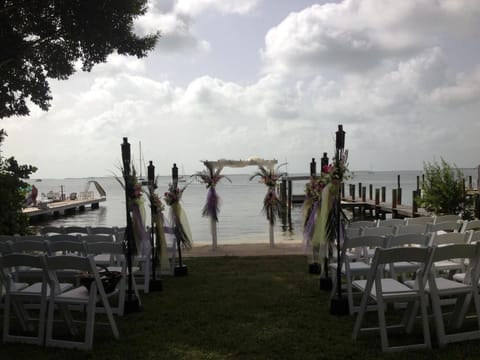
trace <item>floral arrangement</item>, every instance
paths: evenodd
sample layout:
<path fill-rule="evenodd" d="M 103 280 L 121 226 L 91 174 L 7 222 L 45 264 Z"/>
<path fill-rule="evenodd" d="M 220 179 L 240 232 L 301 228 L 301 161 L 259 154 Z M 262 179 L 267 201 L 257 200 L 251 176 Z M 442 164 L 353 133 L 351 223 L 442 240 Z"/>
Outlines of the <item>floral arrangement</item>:
<path fill-rule="evenodd" d="M 250 180 L 252 180 L 256 177 L 261 177 L 259 182 L 264 184 L 268 187 L 267 192 L 264 199 L 264 203 L 263 207 L 262 212 L 266 214 L 267 219 L 272 226 L 276 221 L 277 216 L 281 217 L 283 210 L 283 208 L 277 194 L 276 187 L 277 181 L 287 173 L 279 173 L 279 168 L 286 164 L 280 164 L 276 169 L 270 168 L 268 169 L 264 167 L 259 165 L 259 171 L 250 177 Z"/>
<path fill-rule="evenodd" d="M 165 207 L 159 195 L 155 191 L 157 188 L 157 178 L 156 180 L 148 185 L 148 196 L 150 203 L 152 219 L 152 223 L 155 233 L 155 250 L 153 255 L 154 263 L 155 265 L 159 265 L 161 272 L 162 270 L 169 271 L 169 263 L 167 251 L 167 247 L 164 229 L 165 220 L 163 212 Z M 153 238 L 151 244 L 153 246 Z"/>
<path fill-rule="evenodd" d="M 205 184 L 207 189 L 208 189 L 206 202 L 202 210 L 202 216 L 209 217 L 216 222 L 218 222 L 218 214 L 220 210 L 220 199 L 215 189 L 217 184 L 223 179 L 225 179 L 231 182 L 229 178 L 224 175 L 219 174 L 224 167 L 221 167 L 215 169 L 212 163 L 205 161 L 203 162 L 207 169 L 201 172 L 196 173 L 195 176 L 199 179 L 201 183 Z"/>
<path fill-rule="evenodd" d="M 184 191 L 187 187 L 179 188 L 178 186 L 171 184 L 169 187 L 168 191 L 164 193 L 164 197 L 165 201 L 170 207 L 170 222 L 172 225 L 178 244 L 186 248 L 191 248 L 192 244 L 192 238 L 191 233 L 186 215 L 181 205 L 181 199 Z M 179 252 L 181 247 L 178 247 Z"/>
<path fill-rule="evenodd" d="M 321 175 L 317 177 L 311 177 L 305 188 L 305 198 L 303 210 L 304 222 L 304 239 L 306 247 L 312 250 L 313 259 L 316 263 L 317 254 L 321 257 L 325 257 L 325 246 L 320 246 L 331 242 L 335 235 L 335 221 L 332 219 L 335 212 L 340 210 L 335 208 L 338 206 L 338 198 L 340 195 L 340 187 L 343 180 L 349 176 L 348 163 L 348 150 L 339 150 L 338 157 L 333 158 L 333 163 L 323 167 Z"/>
<path fill-rule="evenodd" d="M 129 210 L 128 213 L 131 221 L 133 240 L 135 241 L 130 242 L 130 248 L 131 254 L 135 255 L 139 253 L 142 255 L 146 255 L 150 253 L 151 248 L 148 235 L 145 226 L 145 212 L 144 203 L 142 195 L 142 188 L 137 178 L 134 166 L 132 164 L 132 168 L 127 171 L 122 168 L 123 178 L 123 182 L 119 177 L 115 176 L 116 179 L 126 192 L 127 196 L 127 206 Z"/>

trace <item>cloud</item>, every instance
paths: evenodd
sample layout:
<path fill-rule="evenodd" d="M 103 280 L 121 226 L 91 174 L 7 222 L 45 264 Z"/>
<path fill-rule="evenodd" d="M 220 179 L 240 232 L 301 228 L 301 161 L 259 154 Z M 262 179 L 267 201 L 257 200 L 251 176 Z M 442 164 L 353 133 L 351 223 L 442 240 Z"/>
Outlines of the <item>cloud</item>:
<path fill-rule="evenodd" d="M 440 45 L 442 33 L 448 28 L 448 36 L 458 38 L 470 34 L 478 34 L 479 25 L 480 2 L 464 0 L 459 7 L 455 1 L 411 0 L 398 1 L 390 0 L 346 0 L 339 3 L 329 3 L 322 5 L 314 5 L 299 12 L 290 14 L 278 25 L 270 30 L 265 37 L 265 47 L 262 51 L 266 72 L 277 71 L 287 72 L 293 69 L 311 74 L 326 69 L 350 72 L 363 72 L 379 66 L 390 60 L 401 61 L 422 52 L 425 47 L 434 47 Z"/>
<path fill-rule="evenodd" d="M 259 0 L 197 0 L 193 1 L 189 0 L 178 0 L 175 6 L 175 10 L 181 13 L 197 16 L 202 13 L 208 10 L 214 10 L 224 14 L 238 14 L 243 15 L 249 13 L 258 6 Z"/>

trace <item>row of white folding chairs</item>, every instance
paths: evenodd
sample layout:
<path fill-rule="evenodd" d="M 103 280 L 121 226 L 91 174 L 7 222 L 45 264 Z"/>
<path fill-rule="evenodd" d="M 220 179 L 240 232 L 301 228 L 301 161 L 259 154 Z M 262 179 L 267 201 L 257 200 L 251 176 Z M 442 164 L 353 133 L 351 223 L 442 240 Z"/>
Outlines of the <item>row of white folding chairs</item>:
<path fill-rule="evenodd" d="M 434 216 L 430 217 L 428 216 L 412 218 L 398 219 L 388 219 L 382 220 L 382 219 L 371 221 L 355 221 L 349 224 L 348 223 L 348 228 L 360 228 L 383 227 L 397 227 L 413 225 L 424 225 L 427 232 L 438 231 L 442 230 L 447 231 L 465 232 L 469 230 L 480 230 L 480 219 L 470 220 L 463 220 L 457 215 L 444 215 L 442 216 Z"/>
<path fill-rule="evenodd" d="M 358 290 L 363 294 L 353 332 L 353 339 L 356 340 L 361 330 L 379 330 L 383 351 L 395 351 L 408 349 L 431 348 L 427 294 L 430 300 L 437 338 L 439 346 L 443 346 L 447 343 L 480 338 L 480 306 L 479 285 L 480 244 L 452 244 L 445 246 L 423 247 L 377 248 L 366 279 L 352 281 L 352 287 Z M 412 332 L 419 308 L 423 335 L 423 343 L 392 346 L 390 344 L 387 330 L 392 328 L 403 329 L 408 333 Z M 434 270 L 438 262 L 462 260 L 467 266 L 463 282 L 438 276 Z M 385 277 L 385 267 L 404 262 L 416 263 L 418 267 L 414 279 L 406 282 L 400 282 L 397 278 Z M 387 302 L 401 303 L 407 303 L 401 323 L 393 326 L 386 321 Z M 378 318 L 378 327 L 362 328 L 367 312 L 374 303 Z M 451 327 L 447 330 L 444 320 L 445 313 L 441 303 L 444 298 L 455 301 L 453 312 L 449 315 Z M 473 298 L 475 323 L 474 328 L 462 329 L 470 304 Z"/>
<path fill-rule="evenodd" d="M 354 237 L 350 238 L 346 238 L 343 244 L 343 250 L 344 258 L 342 264 L 342 274 L 346 279 L 345 286 L 346 286 L 350 315 L 359 309 L 354 304 L 351 282 L 354 277 L 363 276 L 369 271 L 373 255 L 377 247 L 388 248 L 393 248 L 407 246 L 422 247 L 443 246 L 453 244 L 467 244 L 471 242 L 470 234 L 468 233 L 420 234 L 416 233 L 406 234 L 394 234 L 390 235 L 372 234 Z M 405 274 L 414 272 L 418 268 L 416 264 L 405 262 L 386 268 L 392 277 L 400 276 L 405 280 Z M 435 263 L 436 272 L 445 272 L 464 271 L 466 266 L 463 262 L 449 261 Z M 333 273 L 336 271 L 337 264 L 333 263 L 329 265 Z M 337 290 L 333 289 L 332 294 Z"/>
<path fill-rule="evenodd" d="M 119 333 L 108 298 L 119 291 L 106 294 L 93 255 L 85 256 L 62 256 L 34 255 L 13 253 L 0 256 L 0 281 L 5 290 L 4 297 L 3 332 L 2 338 L 4 342 L 14 341 L 42 345 L 91 350 L 93 345 L 96 309 L 101 306 L 106 315 L 114 337 L 119 339 Z M 40 272 L 41 276 L 36 282 L 17 283 L 12 281 L 18 268 L 33 268 Z M 94 277 L 89 289 L 78 283 L 78 278 L 72 275 L 68 278 L 56 276 L 65 271 L 77 273 L 89 273 Z M 55 315 L 59 311 L 73 339 L 65 339 L 64 335 L 59 337 L 55 328 Z M 85 329 L 82 340 L 74 340 L 78 337 L 77 316 L 74 322 L 71 312 L 73 310 L 85 311 Z M 11 331 L 16 318 L 22 330 Z M 38 310 L 38 315 L 36 319 L 32 318 L 30 312 Z M 121 282 L 125 288 L 125 279 L 121 278 Z"/>

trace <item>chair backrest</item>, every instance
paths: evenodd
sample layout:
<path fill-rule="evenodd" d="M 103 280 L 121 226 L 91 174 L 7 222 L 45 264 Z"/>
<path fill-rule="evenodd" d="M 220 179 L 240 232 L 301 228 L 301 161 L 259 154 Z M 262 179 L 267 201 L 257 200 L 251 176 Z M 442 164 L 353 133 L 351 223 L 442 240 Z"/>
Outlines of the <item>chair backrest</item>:
<path fill-rule="evenodd" d="M 432 224 L 427 224 L 426 232 L 430 232 L 444 231 L 451 232 L 459 232 L 460 229 L 462 224 L 456 221 L 442 221 L 444 222 L 440 222 Z"/>
<path fill-rule="evenodd" d="M 346 254 L 348 249 L 349 250 L 356 253 L 360 252 L 364 262 L 368 262 L 371 257 L 368 251 L 369 248 L 385 247 L 387 243 L 387 240 L 385 236 L 375 235 L 366 235 L 364 236 L 359 236 L 350 238 L 346 238 L 343 244 L 343 249 L 342 254 Z M 346 258 L 344 255 L 344 261 Z"/>
<path fill-rule="evenodd" d="M 463 224 L 461 231 L 461 232 L 465 232 L 471 230 L 480 230 L 480 220 L 476 219 L 478 220 L 464 221 Z"/>
<path fill-rule="evenodd" d="M 93 235 L 88 235 L 82 236 L 82 240 L 86 242 L 86 243 L 90 243 L 101 242 L 101 243 L 108 242 L 114 243 L 115 241 L 114 235 L 106 235 L 97 234 Z"/>
<path fill-rule="evenodd" d="M 394 228 L 392 227 L 362 227 L 359 235 L 364 236 L 376 235 L 379 236 L 390 236 L 394 234 Z"/>
<path fill-rule="evenodd" d="M 44 241 L 48 238 L 44 235 L 23 235 L 21 236 L 15 236 L 13 240 L 11 241 L 17 242 L 29 240 L 27 241 Z"/>
<path fill-rule="evenodd" d="M 47 250 L 45 240 L 41 239 L 39 240 L 31 240 L 15 241 L 10 243 L 10 248 L 12 253 L 45 253 Z"/>
<path fill-rule="evenodd" d="M 430 244 L 431 246 L 435 245 L 436 246 L 440 245 L 453 244 L 466 244 L 469 238 L 468 234 L 466 233 L 455 233 L 451 232 L 453 233 L 447 233 L 439 234 L 433 233 Z"/>
<path fill-rule="evenodd" d="M 480 232 L 479 230 L 475 231 L 473 230 L 469 230 L 469 231 L 465 233 L 468 234 L 468 238 L 467 242 L 470 243 L 476 243 L 480 241 Z"/>
<path fill-rule="evenodd" d="M 448 214 L 450 215 L 441 215 L 435 216 L 435 220 L 434 222 L 435 224 L 444 222 L 449 221 L 457 221 L 461 220 L 461 217 L 458 215 L 452 214 Z"/>
<path fill-rule="evenodd" d="M 55 295 L 61 292 L 59 277 L 61 277 L 62 281 L 68 281 L 75 285 L 78 282 L 78 278 L 70 276 L 66 277 L 63 275 L 67 272 L 71 274 L 72 270 L 75 272 L 84 272 L 99 275 L 91 257 L 87 257 L 67 255 L 61 255 L 59 256 L 46 256 L 46 262 L 48 270 L 48 277 L 51 289 L 55 289 Z"/>
<path fill-rule="evenodd" d="M 426 247 L 429 245 L 431 236 L 423 234 L 403 234 L 401 235 L 393 236 L 389 238 L 388 244 L 387 248 L 394 247 L 411 246 L 411 245 L 415 246 Z"/>
<path fill-rule="evenodd" d="M 40 234 L 44 235 L 63 234 L 64 234 L 63 226 L 44 226 L 44 227 L 40 229 Z"/>
<path fill-rule="evenodd" d="M 405 220 L 403 219 L 387 219 L 383 220 L 379 220 L 378 223 L 378 227 L 391 227 L 405 225 Z"/>
<path fill-rule="evenodd" d="M 3 278 L 2 281 L 8 292 L 8 286 L 15 277 L 14 271 L 18 268 L 31 268 L 40 269 L 42 274 L 42 278 L 46 280 L 46 270 L 45 255 L 33 255 L 27 254 L 16 253 L 12 254 L 7 254 L 0 257 L 0 274 Z"/>
<path fill-rule="evenodd" d="M 83 240 L 81 235 L 67 234 L 59 234 L 55 235 L 49 235 L 47 239 L 51 242 L 59 241 L 78 242 L 82 242 Z"/>
<path fill-rule="evenodd" d="M 452 244 L 445 246 L 437 247 L 433 247 L 432 259 L 430 264 L 432 271 L 430 271 L 430 280 L 435 277 L 434 267 L 435 262 L 438 262 L 448 260 L 460 262 L 467 264 L 467 269 L 464 283 L 471 283 L 471 276 L 473 270 L 476 279 L 475 283 L 478 283 L 478 261 L 480 253 L 480 244 Z M 434 286 L 434 281 L 430 284 Z"/>
<path fill-rule="evenodd" d="M 428 216 L 420 216 L 422 217 L 406 218 L 405 221 L 406 225 L 421 224 L 425 224 L 434 223 L 435 219 L 434 217 Z"/>
<path fill-rule="evenodd" d="M 422 234 L 426 233 L 426 224 L 419 223 L 417 224 L 410 224 L 406 223 L 408 224 L 404 226 L 396 226 L 395 229 L 395 235 L 412 234 Z"/>
<path fill-rule="evenodd" d="M 64 234 L 76 234 L 83 235 L 88 234 L 88 229 L 87 227 L 77 226 L 64 226 L 63 229 L 64 230 Z"/>
<path fill-rule="evenodd" d="M 362 220 L 360 221 L 354 221 L 348 224 L 348 228 L 352 228 L 369 227 L 375 227 L 377 226 L 377 222 L 375 221 L 368 221 Z"/>
<path fill-rule="evenodd" d="M 52 241 L 46 240 L 46 246 L 48 255 L 52 256 L 59 255 L 67 255 L 86 256 L 86 251 L 84 242 L 78 241 Z"/>
<path fill-rule="evenodd" d="M 11 242 L 10 241 L 8 242 L 0 242 L 0 255 L 8 254 L 11 253 L 11 245 L 10 247 Z"/>
<path fill-rule="evenodd" d="M 361 228 L 354 227 L 354 228 L 347 227 L 345 230 L 345 237 L 349 238 L 354 237 L 356 237 L 360 235 Z"/>
<path fill-rule="evenodd" d="M 88 227 L 88 234 L 93 235 L 113 235 L 115 236 L 118 229 L 117 227 L 97 226 L 95 227 Z"/>
<path fill-rule="evenodd" d="M 370 287 L 375 278 L 384 278 L 384 269 L 386 264 L 393 264 L 403 262 L 412 262 L 419 263 L 419 266 L 416 271 L 416 288 L 423 286 L 425 282 L 424 278 L 424 274 L 428 271 L 432 249 L 429 247 L 394 247 L 390 248 L 377 248 L 374 254 L 372 262 L 372 269 L 366 282 L 370 282 Z"/>
<path fill-rule="evenodd" d="M 0 242 L 15 241 L 15 236 L 13 235 L 0 235 Z"/>

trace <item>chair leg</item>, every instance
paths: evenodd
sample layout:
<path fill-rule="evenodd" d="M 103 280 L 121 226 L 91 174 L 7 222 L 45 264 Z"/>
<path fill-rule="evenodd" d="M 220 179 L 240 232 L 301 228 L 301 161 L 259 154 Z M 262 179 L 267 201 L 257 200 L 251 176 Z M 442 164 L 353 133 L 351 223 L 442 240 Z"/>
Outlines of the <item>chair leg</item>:
<path fill-rule="evenodd" d="M 436 328 L 437 335 L 439 346 L 442 347 L 446 345 L 446 337 L 444 324 L 442 312 L 441 308 L 440 299 L 437 295 L 433 295 L 433 297 L 431 293 L 432 307 L 434 316 L 434 320 Z"/>

